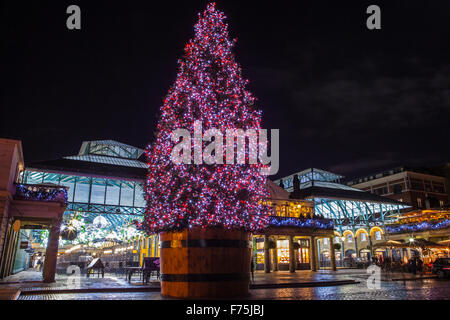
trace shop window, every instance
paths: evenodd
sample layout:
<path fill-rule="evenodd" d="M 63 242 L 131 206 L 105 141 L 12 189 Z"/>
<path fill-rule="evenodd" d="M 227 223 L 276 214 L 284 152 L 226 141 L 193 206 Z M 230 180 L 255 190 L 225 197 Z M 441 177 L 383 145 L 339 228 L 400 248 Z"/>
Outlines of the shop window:
<path fill-rule="evenodd" d="M 259 250 L 264 250 L 264 241 L 257 241 L 256 244 L 256 249 Z"/>
<path fill-rule="evenodd" d="M 260 238 L 257 238 L 256 241 L 256 263 L 259 264 L 264 264 L 264 239 Z"/>
<path fill-rule="evenodd" d="M 277 243 L 277 251 L 278 263 L 284 264 L 289 263 L 289 240 L 278 240 Z"/>

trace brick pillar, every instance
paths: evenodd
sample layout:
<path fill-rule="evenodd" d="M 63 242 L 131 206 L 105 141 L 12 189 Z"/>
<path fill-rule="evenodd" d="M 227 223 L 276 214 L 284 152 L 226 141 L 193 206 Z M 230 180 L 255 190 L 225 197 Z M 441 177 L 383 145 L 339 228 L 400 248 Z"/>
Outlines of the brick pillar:
<path fill-rule="evenodd" d="M 264 235 L 264 269 L 265 273 L 270 273 L 270 258 L 269 241 L 269 237 L 266 235 Z"/>
<path fill-rule="evenodd" d="M 333 237 L 331 237 L 329 238 L 330 244 L 330 253 L 331 269 L 332 271 L 336 271 L 336 261 L 335 250 L 334 246 Z"/>
<path fill-rule="evenodd" d="M 0 196 L 0 271 L 1 269 L 2 264 L 4 264 L 3 257 L 5 253 L 6 238 L 8 230 L 8 213 L 10 198 L 7 194 L 1 195 Z M 1 274 L 0 277 L 1 279 Z"/>
<path fill-rule="evenodd" d="M 12 272 L 14 261 L 14 255 L 17 244 L 17 237 L 18 233 L 14 231 L 11 224 L 7 227 L 7 233 L 4 246 L 2 264 L 0 272 L 1 272 L 0 277 L 4 277 L 9 276 Z"/>
<path fill-rule="evenodd" d="M 51 230 L 50 229 L 48 242 L 44 264 L 43 277 L 43 281 L 46 283 L 55 282 L 55 277 L 57 261 L 57 257 L 59 241 L 61 221 L 61 219 L 57 219 L 52 222 Z"/>
<path fill-rule="evenodd" d="M 317 271 L 317 264 L 316 255 L 317 257 L 316 248 L 316 238 L 313 236 L 311 236 L 310 250 L 311 252 L 310 256 L 311 270 L 313 271 Z"/>

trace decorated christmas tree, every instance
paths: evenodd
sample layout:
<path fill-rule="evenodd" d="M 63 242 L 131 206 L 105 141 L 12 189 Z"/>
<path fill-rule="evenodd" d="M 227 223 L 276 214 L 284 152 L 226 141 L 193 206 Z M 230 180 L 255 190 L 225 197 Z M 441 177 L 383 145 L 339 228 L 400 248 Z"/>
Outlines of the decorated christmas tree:
<path fill-rule="evenodd" d="M 220 227 L 250 231 L 261 229 L 267 224 L 268 209 L 262 201 L 269 196 L 266 187 L 266 177 L 261 174 L 262 165 L 258 163 L 225 164 L 226 151 L 224 146 L 222 154 L 224 159 L 223 164 L 215 164 L 175 163 L 171 157 L 171 153 L 177 142 L 172 142 L 171 135 L 175 129 L 187 129 L 193 136 L 194 130 L 194 122 L 201 121 L 203 132 L 214 127 L 224 133 L 228 129 L 254 129 L 258 132 L 261 127 L 261 112 L 255 109 L 255 99 L 246 88 L 247 80 L 242 78 L 240 66 L 236 62 L 232 50 L 236 40 L 230 40 L 225 15 L 217 9 L 214 3 L 210 3 L 204 12 L 199 15 L 199 20 L 195 27 L 195 37 L 186 44 L 183 58 L 179 62 L 179 71 L 174 85 L 170 90 L 161 107 L 155 142 L 146 149 L 149 168 L 145 188 L 147 204 L 147 209 L 142 227 L 148 233 L 180 230 L 193 227 Z M 250 147 L 245 149 L 245 157 L 248 161 Z M 202 141 L 202 151 L 207 147 L 208 142 Z M 237 142 L 233 140 L 235 148 Z"/>

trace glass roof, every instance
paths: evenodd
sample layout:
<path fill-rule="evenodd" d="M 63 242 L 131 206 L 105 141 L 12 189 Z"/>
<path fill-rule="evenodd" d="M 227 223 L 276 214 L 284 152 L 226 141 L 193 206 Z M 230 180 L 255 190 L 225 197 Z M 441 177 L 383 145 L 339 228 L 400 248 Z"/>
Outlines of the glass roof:
<path fill-rule="evenodd" d="M 130 159 L 138 159 L 144 152 L 144 150 L 125 144 L 112 140 L 98 140 L 96 141 L 84 141 L 80 149 L 79 156 L 84 155 L 96 155 L 114 157 Z"/>
<path fill-rule="evenodd" d="M 70 156 L 64 157 L 65 159 L 76 160 L 100 163 L 116 165 L 121 166 L 132 167 L 143 168 L 147 168 L 147 164 L 143 162 L 136 160 L 132 159 L 116 158 L 108 156 L 90 155 L 78 155 L 74 156 Z"/>
<path fill-rule="evenodd" d="M 353 188 L 349 186 L 337 183 L 320 181 L 316 181 L 312 182 L 308 182 L 301 184 L 300 185 L 300 189 L 305 189 L 313 186 L 312 185 L 314 182 L 314 186 L 329 188 L 339 189 L 346 190 L 354 191 L 363 192 L 363 191 L 359 189 Z"/>
<path fill-rule="evenodd" d="M 300 181 L 300 189 L 304 189 L 312 186 L 313 181 L 315 186 L 320 186 L 324 187 L 342 189 L 351 190 L 356 191 L 354 190 L 360 191 L 360 190 L 345 186 L 339 183 L 340 179 L 344 177 L 334 173 L 319 169 L 315 168 L 310 168 L 302 171 L 274 181 L 278 185 L 280 184 L 280 180 L 283 180 L 284 190 L 291 192 L 293 191 L 293 181 L 294 175 L 297 175 Z"/>
<path fill-rule="evenodd" d="M 388 217 L 388 212 L 398 212 L 403 209 L 411 207 L 409 205 L 368 202 L 367 201 L 345 200 L 336 200 L 320 198 L 314 198 L 316 214 L 319 214 L 336 221 L 338 225 L 342 226 L 344 224 L 367 224 L 367 222 L 380 220 L 380 216 L 383 219 Z"/>

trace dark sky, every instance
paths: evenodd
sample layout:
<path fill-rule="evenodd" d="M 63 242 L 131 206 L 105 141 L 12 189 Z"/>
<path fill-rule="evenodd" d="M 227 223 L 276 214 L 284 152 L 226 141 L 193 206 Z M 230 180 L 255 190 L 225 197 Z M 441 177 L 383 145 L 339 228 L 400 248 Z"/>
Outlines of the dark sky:
<path fill-rule="evenodd" d="M 433 164 L 450 160 L 449 135 L 450 103 L 450 1 L 284 1 L 216 1 L 228 17 L 232 36 L 238 38 L 235 54 L 246 78 L 250 80 L 249 88 L 258 99 L 258 107 L 263 110 L 263 127 L 280 128 L 280 177 L 309 167 L 328 169 L 349 176 L 367 173 L 402 164 Z M 112 139 L 141 147 L 152 141 L 159 108 L 177 73 L 177 59 L 181 57 L 185 43 L 193 36 L 193 26 L 197 19 L 197 13 L 205 7 L 207 1 L 78 1 L 30 1 L 4 0 L 1 12 L 2 55 L 1 136 L 22 139 L 26 162 L 49 159 L 76 154 L 83 140 Z M 80 5 L 82 12 L 82 31 L 69 31 L 66 27 L 66 7 L 71 4 Z M 366 7 L 377 3 L 382 9 L 382 30 L 371 31 L 366 28 Z"/>

